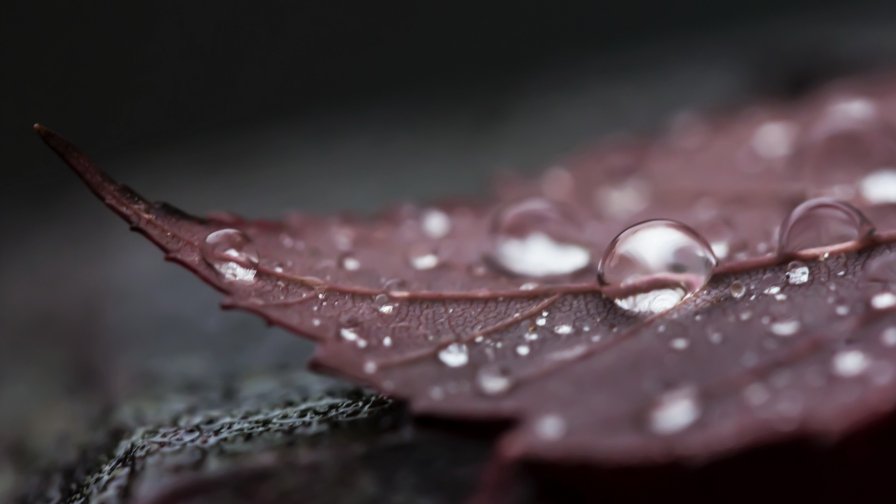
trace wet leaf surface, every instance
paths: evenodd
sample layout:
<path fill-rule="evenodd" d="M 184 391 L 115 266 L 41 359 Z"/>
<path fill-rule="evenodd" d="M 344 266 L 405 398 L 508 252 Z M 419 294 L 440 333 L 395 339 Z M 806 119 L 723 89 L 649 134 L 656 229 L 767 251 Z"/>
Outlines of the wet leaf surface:
<path fill-rule="evenodd" d="M 37 130 L 103 201 L 179 263 L 225 294 L 225 307 L 243 309 L 319 343 L 314 365 L 409 402 L 417 413 L 453 418 L 515 421 L 499 442 L 498 459 L 593 463 L 621 466 L 704 460 L 770 442 L 803 437 L 836 438 L 889 414 L 896 396 L 896 182 L 892 128 L 896 121 L 896 87 L 889 78 L 833 86 L 794 104 L 764 104 L 720 118 L 708 117 L 681 122 L 654 140 L 616 141 L 550 170 L 539 180 L 504 180 L 489 203 L 450 202 L 422 208 L 402 205 L 374 217 L 289 215 L 278 221 L 250 220 L 228 214 L 198 219 L 165 204 L 151 203 L 96 169 L 74 146 L 43 127 Z M 711 279 L 669 310 L 633 309 L 656 301 L 655 292 L 679 288 L 678 275 L 695 273 L 687 268 L 601 286 L 596 266 L 616 235 L 633 223 L 654 218 L 675 219 L 693 228 L 719 260 Z M 659 265 L 688 265 L 667 241 L 657 240 L 635 247 Z"/>

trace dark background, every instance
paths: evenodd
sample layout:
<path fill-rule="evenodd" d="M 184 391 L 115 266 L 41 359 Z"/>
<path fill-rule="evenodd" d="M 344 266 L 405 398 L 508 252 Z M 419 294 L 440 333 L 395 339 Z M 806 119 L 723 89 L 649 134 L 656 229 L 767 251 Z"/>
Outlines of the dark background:
<path fill-rule="evenodd" d="M 483 194 L 497 169 L 534 171 L 600 137 L 621 132 L 649 132 L 680 111 L 733 106 L 761 95 L 792 96 L 834 76 L 891 67 L 896 58 L 896 9 L 885 2 L 612 0 L 603 2 L 267 2 L 71 2 L 5 2 L 0 10 L 0 312 L 0 501 L 23 472 L 21 460 L 57 450 L 88 421 L 80 411 L 98 397 L 122 399 L 168 383 L 211 383 L 223 376 L 262 373 L 276 366 L 302 367 L 310 345 L 243 314 L 219 312 L 216 294 L 173 265 L 94 200 L 29 129 L 38 121 L 68 136 L 113 174 L 147 195 L 201 213 L 222 208 L 254 216 L 276 215 L 290 208 L 318 211 L 369 210 L 393 200 Z"/>

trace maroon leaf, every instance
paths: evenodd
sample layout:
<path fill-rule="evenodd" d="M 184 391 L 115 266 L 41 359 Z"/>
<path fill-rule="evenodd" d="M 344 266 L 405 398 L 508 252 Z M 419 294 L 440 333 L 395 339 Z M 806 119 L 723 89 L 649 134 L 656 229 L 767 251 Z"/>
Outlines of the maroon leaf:
<path fill-rule="evenodd" d="M 767 104 L 726 118 L 683 122 L 653 142 L 639 141 L 609 145 L 552 170 L 538 181 L 507 180 L 489 205 L 446 204 L 423 209 L 404 205 L 375 217 L 289 215 L 281 221 L 246 220 L 235 216 L 193 217 L 164 204 L 151 203 L 94 168 L 78 149 L 39 125 L 37 131 L 105 203 L 177 261 L 226 295 L 225 306 L 244 309 L 319 343 L 314 364 L 408 401 L 417 412 L 458 418 L 509 419 L 517 422 L 500 443 L 501 457 L 625 464 L 646 464 L 685 459 L 701 459 L 776 440 L 801 436 L 838 436 L 890 412 L 896 400 L 896 261 L 896 171 L 880 168 L 896 161 L 896 85 L 885 79 L 830 88 L 795 105 Z M 631 224 L 649 218 L 676 219 L 696 228 L 721 258 L 709 283 L 664 313 L 645 313 L 630 309 L 642 298 L 613 301 L 678 286 L 683 270 L 600 287 L 596 263 L 615 235 Z M 644 241 L 632 246 L 644 254 L 669 253 L 669 241 Z M 824 198 L 788 214 L 803 201 L 818 196 L 835 196 L 855 206 Z"/>

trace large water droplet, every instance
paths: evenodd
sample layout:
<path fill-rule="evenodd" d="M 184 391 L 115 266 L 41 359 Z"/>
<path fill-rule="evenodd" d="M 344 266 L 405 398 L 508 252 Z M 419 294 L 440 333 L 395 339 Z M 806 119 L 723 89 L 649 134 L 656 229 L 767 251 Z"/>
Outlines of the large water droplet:
<path fill-rule="evenodd" d="M 462 343 L 452 343 L 440 350 L 438 356 L 439 360 L 448 367 L 460 367 L 466 365 L 469 360 L 469 354 L 468 347 Z"/>
<path fill-rule="evenodd" d="M 209 233 L 202 246 L 201 251 L 204 260 L 216 270 L 225 280 L 239 282 L 253 282 L 257 273 L 258 253 L 251 241 L 245 233 L 236 229 L 228 228 Z"/>
<path fill-rule="evenodd" d="M 493 247 L 490 257 L 498 266 L 507 271 L 521 276 L 542 277 L 569 274 L 586 267 L 591 261 L 591 255 L 588 249 L 577 242 L 582 232 L 581 225 L 570 210 L 542 198 L 530 198 L 506 207 L 495 216 L 491 230 L 493 234 Z"/>
<path fill-rule="evenodd" d="M 670 220 L 651 220 L 634 225 L 623 231 L 611 242 L 599 266 L 599 280 L 605 285 L 623 287 L 648 280 L 668 281 L 670 286 L 616 300 L 617 305 L 632 311 L 657 313 L 669 309 L 685 297 L 700 289 L 707 283 L 717 262 L 710 247 L 702 237 L 686 225 Z"/>
<path fill-rule="evenodd" d="M 867 238 L 874 230 L 872 225 L 860 211 L 848 203 L 830 198 L 816 198 L 804 202 L 791 211 L 780 228 L 778 254 L 785 254 L 797 252 L 806 252 L 822 254 L 828 249 L 837 245 Z"/>

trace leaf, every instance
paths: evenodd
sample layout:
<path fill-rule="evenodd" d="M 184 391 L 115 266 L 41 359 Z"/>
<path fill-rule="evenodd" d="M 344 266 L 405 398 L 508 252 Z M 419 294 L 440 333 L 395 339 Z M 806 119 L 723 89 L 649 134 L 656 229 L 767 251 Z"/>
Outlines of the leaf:
<path fill-rule="evenodd" d="M 884 79 L 829 88 L 797 104 L 768 104 L 731 116 L 680 123 L 654 141 L 633 140 L 605 145 L 546 173 L 539 181 L 505 179 L 491 203 L 479 205 L 456 203 L 423 208 L 400 206 L 375 217 L 290 215 L 279 221 L 248 220 L 228 214 L 198 219 L 165 204 L 151 203 L 98 170 L 72 145 L 40 125 L 36 130 L 104 202 L 179 263 L 225 294 L 224 307 L 242 309 L 318 342 L 314 365 L 407 400 L 417 413 L 465 419 L 510 420 L 515 423 L 499 443 L 499 458 L 637 465 L 709 458 L 784 438 L 839 436 L 888 414 L 896 402 L 896 311 L 887 296 L 896 285 L 896 194 L 891 171 L 872 171 L 896 159 L 890 125 L 896 118 L 896 86 Z M 652 290 L 664 284 L 644 281 L 621 287 L 600 287 L 593 265 L 618 231 L 645 218 L 673 218 L 695 227 L 723 257 L 708 285 L 667 312 L 649 316 L 619 308 L 613 299 Z M 876 225 L 877 233 L 833 248 L 819 258 L 817 251 L 776 254 L 778 229 L 792 208 L 809 197 L 832 193 L 851 200 Z M 540 225 L 549 236 L 567 236 L 579 249 L 550 249 L 555 259 L 539 269 L 507 267 L 494 252 L 505 218 L 520 200 L 539 206 L 554 201 Z M 591 254 L 583 269 L 564 271 L 582 249 Z M 578 233 L 563 227 L 578 220 Z M 832 220 L 815 222 L 826 232 Z"/>

